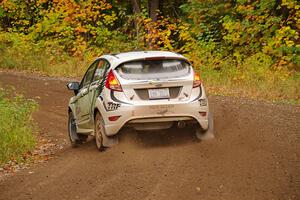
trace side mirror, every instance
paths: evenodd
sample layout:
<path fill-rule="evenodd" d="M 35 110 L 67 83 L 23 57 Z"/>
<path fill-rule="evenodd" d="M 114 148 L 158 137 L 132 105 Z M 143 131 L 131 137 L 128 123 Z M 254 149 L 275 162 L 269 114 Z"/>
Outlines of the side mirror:
<path fill-rule="evenodd" d="M 78 92 L 79 88 L 79 83 L 77 82 L 71 82 L 66 85 L 69 90 L 73 90 L 75 94 Z"/>

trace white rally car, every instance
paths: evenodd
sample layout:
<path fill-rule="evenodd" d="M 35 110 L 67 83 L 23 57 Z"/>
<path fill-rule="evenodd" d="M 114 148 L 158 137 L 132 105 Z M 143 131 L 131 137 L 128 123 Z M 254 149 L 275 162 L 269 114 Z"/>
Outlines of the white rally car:
<path fill-rule="evenodd" d="M 72 82 L 67 84 L 68 89 L 73 90 L 75 94 L 70 100 L 68 110 L 69 116 L 68 129 L 71 143 L 73 147 L 87 139 L 88 135 L 94 135 L 97 148 L 102 151 L 105 147 L 109 147 L 118 142 L 117 141 L 118 132 L 125 126 L 130 126 L 137 130 L 149 130 L 166 129 L 176 125 L 181 128 L 187 125 L 192 125 L 198 139 L 213 138 L 213 122 L 212 115 L 209 111 L 208 100 L 202 83 L 199 76 L 193 69 L 190 62 L 183 56 L 176 53 L 164 51 L 139 51 L 116 54 L 104 55 L 96 59 L 88 68 L 81 82 Z"/>

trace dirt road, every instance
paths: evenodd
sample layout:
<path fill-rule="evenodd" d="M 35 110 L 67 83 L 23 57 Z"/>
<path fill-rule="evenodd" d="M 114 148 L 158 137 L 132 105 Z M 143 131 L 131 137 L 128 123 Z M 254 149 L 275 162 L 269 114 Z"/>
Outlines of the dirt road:
<path fill-rule="evenodd" d="M 57 153 L 57 157 L 46 163 L 36 165 L 0 182 L 0 200 L 19 199 L 98 199 L 105 200 L 109 199 L 132 200 L 164 199 L 179 200 L 191 199 L 220 200 L 224 199 L 229 200 L 300 200 L 300 107 L 283 105 L 276 105 L 244 99 L 215 96 L 210 96 L 210 102 L 215 118 L 216 139 L 209 141 L 197 142 L 193 135 L 184 129 L 167 131 L 166 134 L 138 134 L 130 129 L 123 129 L 120 144 L 103 153 L 97 152 L 93 141 L 88 142 L 79 148 L 73 149 L 66 145 L 64 149 Z M 66 90 L 65 82 L 46 78 L 22 76 L 1 72 L 0 77 L 1 86 L 11 85 L 15 86 L 17 91 L 25 93 L 27 97 L 36 99 L 40 105 L 40 109 L 34 116 L 39 125 L 43 137 L 55 139 L 62 145 L 67 138 L 66 119 L 66 106 L 71 93 Z"/>

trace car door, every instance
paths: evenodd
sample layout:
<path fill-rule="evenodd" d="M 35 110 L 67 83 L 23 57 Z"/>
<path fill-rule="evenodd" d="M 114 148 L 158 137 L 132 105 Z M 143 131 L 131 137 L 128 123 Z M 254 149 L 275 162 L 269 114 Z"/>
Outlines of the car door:
<path fill-rule="evenodd" d="M 107 72 L 110 65 L 108 61 L 104 59 L 99 59 L 96 70 L 95 70 L 92 81 L 89 88 L 89 92 L 90 106 L 91 104 L 90 110 L 90 114 L 91 124 L 93 123 L 93 119 L 92 121 L 94 108 L 96 98 L 102 91 L 104 85 L 105 79 L 105 75 Z"/>
<path fill-rule="evenodd" d="M 90 115 L 91 101 L 90 99 L 91 95 L 89 94 L 90 90 L 89 90 L 91 82 L 92 82 L 94 73 L 97 66 L 100 60 L 96 60 L 88 69 L 80 85 L 80 89 L 77 95 L 76 94 L 77 99 L 76 106 L 76 122 L 79 129 L 90 129 Z"/>

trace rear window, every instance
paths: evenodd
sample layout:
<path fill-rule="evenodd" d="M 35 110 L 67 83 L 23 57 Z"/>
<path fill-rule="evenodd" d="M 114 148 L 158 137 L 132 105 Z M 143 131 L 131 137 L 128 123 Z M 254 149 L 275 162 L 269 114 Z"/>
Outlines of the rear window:
<path fill-rule="evenodd" d="M 133 61 L 124 63 L 119 66 L 118 66 L 116 70 L 121 77 L 125 79 L 160 79 L 173 78 L 185 76 L 189 74 L 191 69 L 190 64 L 183 60 L 140 60 L 138 61 Z"/>

